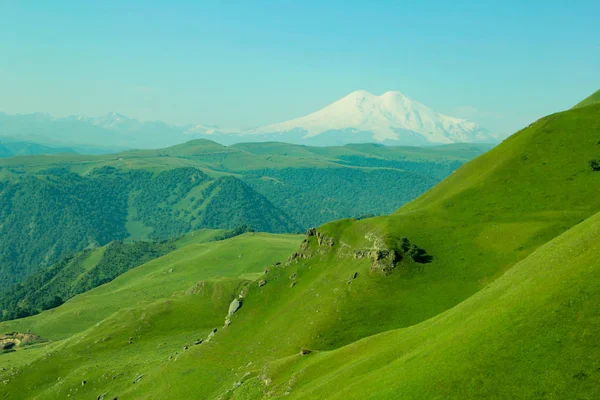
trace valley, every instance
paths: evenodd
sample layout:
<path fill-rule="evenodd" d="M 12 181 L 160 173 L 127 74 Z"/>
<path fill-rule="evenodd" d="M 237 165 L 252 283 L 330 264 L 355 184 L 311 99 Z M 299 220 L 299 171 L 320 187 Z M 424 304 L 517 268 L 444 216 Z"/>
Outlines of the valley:
<path fill-rule="evenodd" d="M 0 243 L 0 287 L 19 282 L 31 273 L 57 262 L 64 256 L 87 249 L 104 246 L 114 240 L 129 241 L 171 239 L 199 229 L 232 229 L 247 225 L 258 231 L 280 233 L 298 233 L 336 218 L 361 217 L 391 212 L 400 204 L 410 201 L 451 173 L 462 164 L 488 148 L 484 145 L 460 144 L 428 148 L 388 147 L 368 144 L 321 148 L 278 143 L 244 144 L 227 147 L 210 141 L 200 140 L 165 149 L 136 151 L 96 156 L 73 154 L 22 156 L 0 160 Z"/>
<path fill-rule="evenodd" d="M 58 307 L 28 318 L 0 323 L 0 331 L 33 333 L 44 341 L 11 349 L 0 357 L 0 395 L 11 400 L 27 392 L 38 399 L 71 398 L 205 398 L 209 399 L 326 398 L 492 398 L 595 398 L 600 395 L 599 348 L 594 339 L 600 331 L 598 305 L 600 263 L 596 258 L 600 228 L 600 200 L 597 196 L 600 174 L 589 162 L 600 157 L 600 103 L 594 102 L 537 120 L 493 149 L 467 163 L 434 187 L 389 215 L 339 219 L 308 230 L 304 236 L 247 232 L 225 240 L 194 243 L 194 238 L 168 253 L 128 271 L 106 284 L 78 295 Z M 164 165 L 172 165 L 170 149 L 157 157 L 129 159 L 130 171 L 140 164 L 161 171 Z M 210 165 L 220 164 L 220 175 L 230 171 L 230 158 L 213 152 Z M 3 166 L 26 171 L 46 169 L 39 161 Z M 73 171 L 94 171 L 98 164 L 71 160 Z M 198 142 L 185 159 L 192 163 L 205 145 Z M 376 163 L 363 158 L 345 157 L 344 162 Z"/>

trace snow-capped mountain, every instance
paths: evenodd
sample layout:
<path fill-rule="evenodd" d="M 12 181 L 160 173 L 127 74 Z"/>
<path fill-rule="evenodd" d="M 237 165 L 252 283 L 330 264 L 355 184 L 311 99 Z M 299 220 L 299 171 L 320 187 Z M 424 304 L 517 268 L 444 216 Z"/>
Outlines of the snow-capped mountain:
<path fill-rule="evenodd" d="M 174 125 L 159 121 L 141 121 L 113 112 L 97 117 L 74 115 L 59 119 L 43 113 L 15 115 L 0 114 L 0 133 L 7 137 L 16 137 L 47 145 L 64 146 L 80 145 L 119 149 L 134 148 L 162 148 L 201 138 L 209 139 L 225 145 L 243 142 L 278 141 L 291 143 L 321 146 L 371 142 L 395 145 L 421 145 L 463 142 L 492 142 L 496 139 L 488 132 L 473 122 L 440 114 L 398 92 L 387 92 L 379 97 L 366 91 L 356 91 L 326 107 L 307 116 L 280 123 L 247 130 L 223 129 L 217 126 L 204 124 Z"/>
<path fill-rule="evenodd" d="M 356 91 L 320 110 L 303 117 L 280 123 L 260 127 L 247 132 L 248 134 L 265 135 L 280 134 L 280 140 L 285 140 L 287 134 L 296 137 L 301 134 L 301 138 L 313 143 L 320 136 L 335 136 L 337 140 L 348 142 L 359 141 L 371 141 L 402 144 L 446 143 L 491 141 L 495 138 L 488 132 L 473 122 L 440 114 L 396 91 L 389 91 L 380 96 L 374 95 L 364 90 Z"/>

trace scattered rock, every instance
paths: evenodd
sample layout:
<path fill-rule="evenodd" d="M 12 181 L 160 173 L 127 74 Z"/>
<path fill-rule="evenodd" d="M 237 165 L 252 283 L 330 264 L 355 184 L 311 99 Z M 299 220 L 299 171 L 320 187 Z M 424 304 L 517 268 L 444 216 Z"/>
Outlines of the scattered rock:
<path fill-rule="evenodd" d="M 228 316 L 230 316 L 232 315 L 240 309 L 242 304 L 240 300 L 237 298 L 235 298 L 230 304 L 228 312 Z"/>
<path fill-rule="evenodd" d="M 190 288 L 184 293 L 187 295 L 194 295 L 203 292 L 206 286 L 206 282 L 204 281 L 200 281 Z"/>
<path fill-rule="evenodd" d="M 307 239 L 308 238 L 312 236 L 315 236 L 317 232 L 316 229 L 317 228 L 312 228 L 308 229 L 308 230 L 306 234 Z"/>
<path fill-rule="evenodd" d="M 133 384 L 135 384 L 139 382 L 144 377 L 143 373 L 142 375 L 139 375 L 133 382 Z"/>
<path fill-rule="evenodd" d="M 106 395 L 106 393 L 102 394 L 97 397 L 97 400 L 104 400 L 104 399 Z"/>
<path fill-rule="evenodd" d="M 294 282 L 291 282 L 290 287 L 291 288 L 293 288 L 296 284 L 295 280 Z"/>
<path fill-rule="evenodd" d="M 352 279 L 356 279 L 358 275 L 358 272 L 355 272 L 352 277 Z"/>
<path fill-rule="evenodd" d="M 297 276 L 297 275 L 298 274 L 295 273 L 291 274 L 289 278 L 290 280 L 294 280 Z"/>
<path fill-rule="evenodd" d="M 236 382 L 235 382 L 233 386 L 233 390 L 234 390 L 241 386 L 242 384 L 242 383 L 238 381 Z"/>
<path fill-rule="evenodd" d="M 199 339 L 193 343 L 195 344 L 193 345 L 199 345 L 203 343 L 203 339 Z"/>
<path fill-rule="evenodd" d="M 184 349 L 182 350 L 187 351 L 188 350 L 188 346 L 184 346 Z"/>
<path fill-rule="evenodd" d="M 389 275 L 396 266 L 398 262 L 402 261 L 402 255 L 395 250 L 380 249 L 378 250 L 373 250 L 370 255 L 373 260 L 373 263 L 370 270 L 377 271 L 382 271 L 385 275 Z"/>
<path fill-rule="evenodd" d="M 300 355 L 307 355 L 312 353 L 312 351 L 308 349 L 304 348 L 302 348 L 300 352 Z"/>
<path fill-rule="evenodd" d="M 217 331 L 217 328 L 214 328 L 209 334 L 206 340 L 208 342 L 213 338 Z"/>
<path fill-rule="evenodd" d="M 82 386 L 86 385 L 87 383 L 87 381 L 85 380 L 82 381 Z"/>
<path fill-rule="evenodd" d="M 26 333 L 14 332 L 8 333 L 4 335 L 0 335 L 0 351 L 8 351 L 12 350 L 17 347 L 25 346 L 36 342 L 45 341 L 45 340 L 38 336 L 33 334 L 30 331 Z"/>
<path fill-rule="evenodd" d="M 326 246 L 333 247 L 335 243 L 334 240 L 334 238 L 323 235 L 321 232 L 317 232 L 317 241 L 320 247 L 321 246 Z"/>
<path fill-rule="evenodd" d="M 270 268 L 265 268 L 264 273 L 264 274 L 268 274 L 270 272 Z"/>
<path fill-rule="evenodd" d="M 280 266 L 281 264 L 282 263 L 278 261 L 274 263 L 273 266 Z"/>
<path fill-rule="evenodd" d="M 261 287 L 265 286 L 267 282 L 266 280 L 262 279 L 258 282 L 258 286 Z"/>
<path fill-rule="evenodd" d="M 12 341 L 7 341 L 7 342 L 0 344 L 0 350 L 12 350 L 15 346 L 16 348 L 17 343 Z"/>

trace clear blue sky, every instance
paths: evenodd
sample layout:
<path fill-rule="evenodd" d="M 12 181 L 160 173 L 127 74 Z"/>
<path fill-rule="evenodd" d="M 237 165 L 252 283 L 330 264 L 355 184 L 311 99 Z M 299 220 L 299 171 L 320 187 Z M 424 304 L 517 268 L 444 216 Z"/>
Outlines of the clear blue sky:
<path fill-rule="evenodd" d="M 293 1 L 108 1 L 104 2 L 0 0 L 0 110 L 8 113 L 47 112 L 60 117 L 69 114 L 99 115 L 113 110 L 142 120 L 157 119 L 175 123 L 197 122 L 230 127 L 248 127 L 285 120 L 312 112 L 355 90 L 364 89 L 377 94 L 396 89 L 440 112 L 471 119 L 498 133 L 511 133 L 541 115 L 567 108 L 600 87 L 600 1 L 366 1 L 311 0 Z"/>

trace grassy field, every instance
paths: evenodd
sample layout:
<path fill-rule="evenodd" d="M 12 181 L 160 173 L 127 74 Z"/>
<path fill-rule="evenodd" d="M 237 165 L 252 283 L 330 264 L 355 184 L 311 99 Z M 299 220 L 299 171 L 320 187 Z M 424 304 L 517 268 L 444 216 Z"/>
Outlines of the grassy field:
<path fill-rule="evenodd" d="M 325 224 L 302 241 L 298 236 L 247 235 L 221 242 L 189 245 L 129 272 L 109 284 L 75 298 L 58 308 L 29 319 L 0 324 L 0 331 L 29 331 L 53 341 L 1 355 L 0 398 L 59 398 L 180 399 L 342 398 L 487 399 L 596 399 L 600 394 L 600 348 L 595 340 L 600 332 L 598 240 L 600 236 L 599 174 L 588 162 L 600 156 L 600 105 L 594 104 L 545 117 L 519 132 L 494 149 L 464 166 L 434 188 L 389 216 L 357 220 L 345 219 Z M 222 329 L 229 302 L 239 293 L 245 293 L 241 309 L 231 316 L 231 324 Z M 414 259 L 403 246 L 404 238 L 425 251 L 432 259 Z M 219 328 L 210 341 L 193 345 L 198 338 L 207 339 L 212 328 Z"/>

